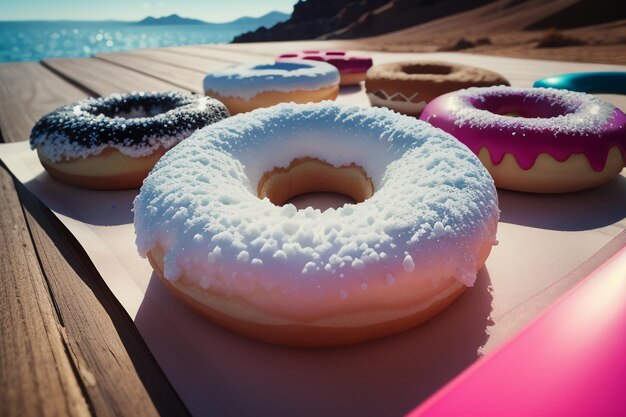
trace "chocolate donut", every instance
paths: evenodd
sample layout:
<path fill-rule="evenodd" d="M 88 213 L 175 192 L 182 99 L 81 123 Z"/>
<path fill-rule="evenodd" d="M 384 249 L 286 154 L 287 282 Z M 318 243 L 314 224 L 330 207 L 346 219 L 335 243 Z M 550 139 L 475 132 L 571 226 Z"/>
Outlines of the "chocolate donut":
<path fill-rule="evenodd" d="M 419 115 L 428 102 L 441 95 L 454 91 L 470 87 L 483 87 L 497 85 L 510 85 L 508 81 L 501 75 L 485 69 L 458 64 L 436 61 L 403 61 L 372 66 L 367 72 L 365 84 L 368 96 L 372 105 L 380 107 L 387 107 L 404 114 L 415 116 Z"/>

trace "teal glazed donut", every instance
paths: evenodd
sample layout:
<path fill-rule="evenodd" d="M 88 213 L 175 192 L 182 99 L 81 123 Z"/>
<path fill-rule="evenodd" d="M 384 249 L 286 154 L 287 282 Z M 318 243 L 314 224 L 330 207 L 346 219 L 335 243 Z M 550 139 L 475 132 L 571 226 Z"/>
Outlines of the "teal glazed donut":
<path fill-rule="evenodd" d="M 586 72 L 582 73 L 571 73 L 552 76 L 535 81 L 532 87 L 538 87 L 562 89 L 573 91 L 589 93 L 608 94 L 626 94 L 626 72 Z"/>

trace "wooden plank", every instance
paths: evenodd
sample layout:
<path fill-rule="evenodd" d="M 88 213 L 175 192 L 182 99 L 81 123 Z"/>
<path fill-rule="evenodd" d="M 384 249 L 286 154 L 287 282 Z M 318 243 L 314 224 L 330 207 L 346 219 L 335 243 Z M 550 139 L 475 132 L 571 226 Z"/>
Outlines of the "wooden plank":
<path fill-rule="evenodd" d="M 138 54 L 128 53 L 111 53 L 96 55 L 96 58 L 110 62 L 115 64 L 153 77 L 172 84 L 187 90 L 199 93 L 203 93 L 202 88 L 202 81 L 204 77 L 204 72 L 183 68 L 170 64 L 152 60 Z"/>
<path fill-rule="evenodd" d="M 212 45 L 199 45 L 195 46 L 188 46 L 167 48 L 172 52 L 201 57 L 209 59 L 226 59 L 234 63 L 239 63 L 254 60 L 264 63 L 269 63 L 274 61 L 276 54 L 268 52 L 246 51 L 239 50 L 231 47 L 231 45 L 222 45 L 216 47 Z"/>
<path fill-rule="evenodd" d="M 28 230 L 11 175 L 0 167 L 0 248 L 0 364 L 0 416 L 86 416 L 91 414 L 88 403 L 82 392 L 82 379 L 76 375 L 65 336 L 63 324 L 56 312 Z"/>
<path fill-rule="evenodd" d="M 3 330 L 0 345 L 0 397 L 0 413 L 9 410 L 11 415 L 49 415 L 37 407 L 49 407 L 53 415 L 74 415 L 80 401 L 87 404 L 88 410 L 98 415 L 156 415 L 160 413 L 186 416 L 186 409 L 152 357 L 131 320 L 108 289 L 80 246 L 52 213 L 18 183 L 16 187 L 27 211 L 25 215 L 16 198 L 10 199 L 16 190 L 6 187 L 8 175 L 2 170 L 4 184 L 1 210 L 0 234 L 2 247 L 12 249 L 0 252 L 0 266 L 2 273 L 0 303 Z M 51 109 L 85 95 L 82 91 L 63 80 L 38 64 L 0 66 L 0 107 L 1 111 L 0 126 L 10 140 L 25 140 L 32 125 L 42 112 L 42 103 Z M 28 249 L 25 238 L 15 235 L 21 224 L 27 224 L 31 234 L 28 238 L 32 251 L 23 255 L 11 246 Z M 62 340 L 62 351 L 67 357 L 69 366 L 59 362 L 58 345 L 49 328 L 57 329 Z M 37 271 L 32 262 L 39 267 L 39 278 L 46 292 L 26 286 L 29 277 L 37 280 Z M 45 310 L 43 294 L 47 296 L 47 303 L 57 309 L 54 316 Z M 19 356 L 13 351 L 24 348 L 28 350 L 27 356 Z M 73 386 L 65 370 L 72 369 L 75 381 Z M 82 397 L 76 399 L 75 386 L 79 387 Z M 53 326 L 46 321 L 56 316 L 57 323 Z"/>
<path fill-rule="evenodd" d="M 107 96 L 113 93 L 120 93 L 136 91 L 165 91 L 169 90 L 186 91 L 186 89 L 141 73 L 99 59 L 87 58 L 78 58 L 74 59 L 48 59 L 43 61 L 43 65 L 70 82 L 84 86 L 95 95 Z"/>
<path fill-rule="evenodd" d="M 88 95 L 86 92 L 64 81 L 38 63 L 6 63 L 0 65 L 0 129 L 5 142 L 11 142 L 28 140 L 30 132 L 34 124 L 40 117 L 53 110 L 60 105 L 84 98 Z"/>
<path fill-rule="evenodd" d="M 17 187 L 26 212 L 26 217 L 34 243 L 39 250 L 39 258 L 66 334 L 66 342 L 94 413 L 99 416 L 115 416 L 124 415 L 141 416 L 172 415 L 181 416 L 188 415 L 188 411 L 166 378 L 139 334 L 133 322 L 106 285 L 80 245 L 61 223 L 45 206 L 20 184 Z"/>
<path fill-rule="evenodd" d="M 364 49 L 364 45 L 353 41 L 295 41 L 293 42 L 272 42 L 256 43 L 234 44 L 211 44 L 175 47 L 166 48 L 171 51 L 213 59 L 224 59 L 239 63 L 256 61 L 261 62 L 273 62 L 277 56 L 283 53 L 308 49 Z"/>
<path fill-rule="evenodd" d="M 241 63 L 271 62 L 273 57 L 287 50 L 344 48 L 366 53 L 373 57 L 376 64 L 401 60 L 442 60 L 487 68 L 501 73 L 507 77 L 512 85 L 520 87 L 530 87 L 535 80 L 551 75 L 564 72 L 564 64 L 570 72 L 583 71 L 626 71 L 626 66 L 621 66 L 602 64 L 589 64 L 577 62 L 569 62 L 529 59 L 509 58 L 463 53 L 394 53 L 375 51 L 367 51 L 368 44 L 360 42 L 316 41 L 295 41 L 282 43 L 271 43 L 187 46 L 168 48 L 169 52 L 211 59 L 227 59 Z M 602 98 L 625 110 L 626 107 L 626 96 L 606 95 Z M 340 97 L 339 101 L 346 102 L 346 97 Z M 195 66 L 190 64 L 185 64 L 183 59 L 182 65 Z"/>
<path fill-rule="evenodd" d="M 135 54 L 158 62 L 194 70 L 204 73 L 210 70 L 234 64 L 240 62 L 231 60 L 223 59 L 217 53 L 214 57 L 208 56 L 200 56 L 182 53 L 178 53 L 174 50 L 164 49 L 148 49 L 144 50 L 136 50 L 128 53 Z"/>
<path fill-rule="evenodd" d="M 204 44 L 200 45 L 173 47 L 168 48 L 168 49 L 201 56 L 213 56 L 216 51 L 221 53 L 224 58 L 229 59 L 238 60 L 238 56 L 243 53 L 256 56 L 268 58 L 272 60 L 276 57 L 276 53 L 272 51 L 272 52 L 254 49 L 255 48 L 245 49 L 237 48 L 235 44 Z"/>
<path fill-rule="evenodd" d="M 313 41 L 270 42 L 233 44 L 216 44 L 176 47 L 167 49 L 177 52 L 202 56 L 211 58 L 219 56 L 243 63 L 248 63 L 261 61 L 265 58 L 271 59 L 279 54 L 293 50 L 312 49 L 348 49 L 365 52 L 373 56 L 375 64 L 401 60 L 447 60 L 490 69 L 503 73 L 515 86 L 530 87 L 536 79 L 565 72 L 604 71 L 626 71 L 626 65 L 603 64 L 576 62 L 554 61 L 545 59 L 509 58 L 491 55 L 483 55 L 479 53 L 457 52 L 422 53 L 400 52 L 388 52 L 371 49 L 376 46 L 361 40 L 353 41 Z M 623 108 L 626 103 L 626 96 L 603 96 L 609 101 Z M 537 58 L 548 58 L 551 51 L 539 49 Z M 568 48 L 559 48 L 567 52 Z"/>

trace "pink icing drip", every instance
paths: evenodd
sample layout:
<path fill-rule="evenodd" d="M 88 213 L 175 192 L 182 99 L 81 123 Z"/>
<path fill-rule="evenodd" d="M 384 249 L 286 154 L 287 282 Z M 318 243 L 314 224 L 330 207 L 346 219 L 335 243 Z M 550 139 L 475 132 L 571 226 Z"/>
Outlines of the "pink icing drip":
<path fill-rule="evenodd" d="M 454 100 L 457 93 L 450 93 L 439 97 L 429 103 L 421 115 L 421 119 L 453 135 L 477 155 L 484 146 L 489 152 L 492 163 L 496 165 L 501 163 L 506 153 L 511 153 L 521 168 L 527 170 L 531 168 L 540 154 L 547 153 L 562 163 L 573 154 L 584 154 L 596 172 L 604 170 L 609 150 L 617 145 L 626 161 L 626 115 L 615 107 L 610 117 L 599 132 L 571 132 L 555 129 L 525 129 L 519 123 L 520 117 L 502 117 L 494 124 L 474 125 L 470 123 L 458 124 L 454 109 L 453 100 L 458 106 L 459 100 Z M 535 117 L 552 118 L 560 114 L 577 113 L 573 111 L 548 100 L 534 102 L 522 99 L 521 95 L 510 94 L 499 97 L 491 97 L 484 101 L 476 99 L 461 99 L 462 104 L 488 111 L 495 111 L 499 114 L 515 111 L 526 117 Z M 560 119 L 554 118 L 555 128 Z"/>
<path fill-rule="evenodd" d="M 334 65 L 342 73 L 349 73 L 364 72 L 368 70 L 373 64 L 371 57 L 361 56 L 356 56 L 352 55 L 348 52 L 342 51 L 299 51 L 301 52 L 288 53 L 280 55 L 276 60 L 277 62 L 284 59 L 304 59 L 322 61 Z"/>

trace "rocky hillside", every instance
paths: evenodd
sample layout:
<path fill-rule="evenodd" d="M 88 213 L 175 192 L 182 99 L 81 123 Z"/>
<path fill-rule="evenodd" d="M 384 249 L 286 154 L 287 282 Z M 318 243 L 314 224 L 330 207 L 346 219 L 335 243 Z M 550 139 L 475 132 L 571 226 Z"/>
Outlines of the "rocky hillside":
<path fill-rule="evenodd" d="M 300 0 L 295 6 L 291 18 L 270 28 L 262 27 L 252 32 L 245 33 L 235 38 L 234 42 L 280 41 L 308 39 L 344 39 L 373 36 L 415 27 L 429 27 L 431 22 L 443 21 L 456 15 L 463 16 L 485 8 L 498 9 L 503 14 L 512 12 L 520 17 L 520 21 L 524 21 L 523 17 L 537 7 L 537 2 L 532 0 Z M 563 29 L 610 22 L 626 18 L 626 8 L 619 7 L 619 0 L 543 0 L 539 7 L 548 11 L 541 20 L 529 21 L 528 26 L 517 30 L 552 28 Z M 473 29 L 481 29 L 461 24 L 456 30 Z M 485 34 L 489 35 L 488 23 L 484 30 Z"/>
<path fill-rule="evenodd" d="M 366 44 L 368 49 L 401 52 L 422 52 L 455 51 L 516 57 L 619 64 L 626 65 L 626 8 L 616 8 L 613 0 L 496 0 L 488 4 L 463 12 L 437 19 L 405 29 L 357 40 Z"/>
<path fill-rule="evenodd" d="M 334 38 L 352 38 L 367 35 L 376 35 L 413 26 L 434 19 L 473 8 L 488 3 L 493 0 L 346 0 L 301 0 L 295 5 L 291 18 L 274 26 L 269 29 L 262 27 L 253 32 L 245 33 L 235 38 L 234 42 L 277 41 L 309 39 L 325 37 Z"/>

